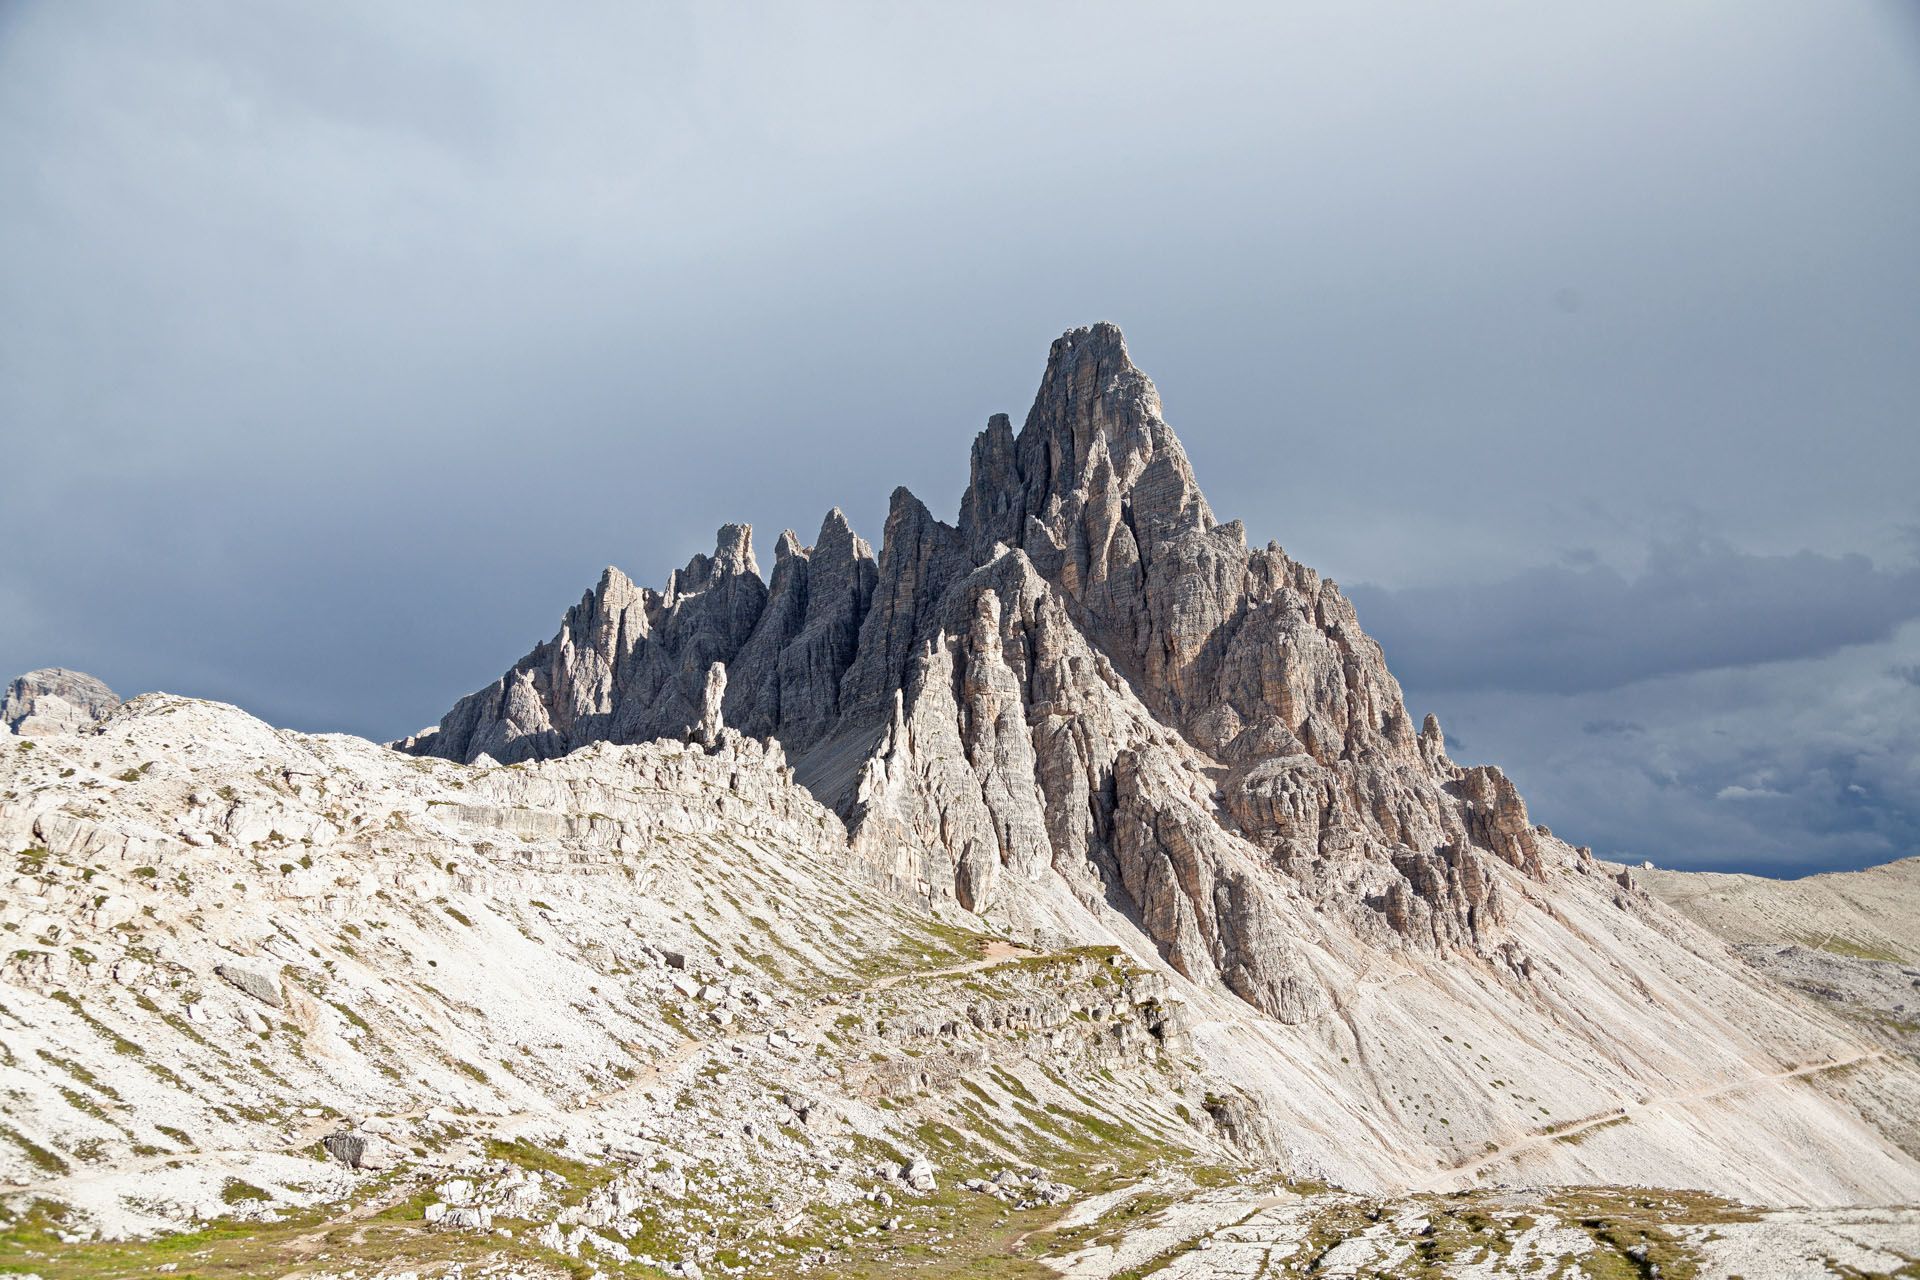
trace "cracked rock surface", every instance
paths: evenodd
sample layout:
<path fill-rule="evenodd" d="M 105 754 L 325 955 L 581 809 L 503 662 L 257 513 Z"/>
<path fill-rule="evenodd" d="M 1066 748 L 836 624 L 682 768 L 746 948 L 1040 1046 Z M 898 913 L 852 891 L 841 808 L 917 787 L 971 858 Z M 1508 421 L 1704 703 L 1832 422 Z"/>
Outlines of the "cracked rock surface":
<path fill-rule="evenodd" d="M 1417 730 L 1380 652 L 1335 584 L 1213 515 L 1150 380 L 1133 365 L 1118 329 L 1098 324 L 1058 339 L 1022 429 L 997 414 L 975 440 L 957 527 L 941 523 L 906 489 L 895 491 L 878 560 L 835 509 L 809 548 L 783 532 L 770 585 L 760 581 L 747 524 L 724 525 L 712 557 L 699 556 L 657 592 L 610 568 L 550 639 L 402 749 L 457 761 L 546 759 L 596 741 L 629 742 L 699 733 L 710 666 L 727 667 L 724 720 L 731 729 L 782 743 L 801 783 L 848 822 L 857 849 L 913 894 L 946 900 L 1016 930 L 1049 924 L 1044 899 L 1123 900 L 1170 963 L 1188 977 L 1216 979 L 1268 1015 L 1299 1022 L 1328 1008 L 1326 986 L 1284 936 L 1276 895 L 1306 895 L 1362 933 L 1388 933 L 1414 949 L 1495 951 L 1513 892 L 1493 863 L 1540 880 L 1546 849 L 1513 785 L 1493 766 L 1454 766 L 1435 722 Z"/>

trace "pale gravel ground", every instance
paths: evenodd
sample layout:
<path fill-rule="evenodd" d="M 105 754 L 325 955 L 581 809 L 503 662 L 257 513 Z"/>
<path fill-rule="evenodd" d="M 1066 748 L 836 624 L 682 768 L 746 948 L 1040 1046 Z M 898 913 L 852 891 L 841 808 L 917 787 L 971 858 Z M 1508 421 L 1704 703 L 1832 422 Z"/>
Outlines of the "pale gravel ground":
<path fill-rule="evenodd" d="M 752 1173 L 731 1196 L 799 1186 L 819 1154 L 740 1136 L 790 1122 L 778 1092 L 796 1083 L 826 1101 L 838 1133 L 884 1134 L 896 1120 L 857 1097 L 876 1067 L 835 1074 L 814 1057 L 843 1015 L 849 983 L 892 1008 L 891 1020 L 939 1019 L 936 973 L 956 987 L 1023 954 L 1002 943 L 979 961 L 924 965 L 925 990 L 901 978 L 861 981 L 919 917 L 866 884 L 832 819 L 746 744 L 717 757 L 672 745 L 588 749 L 564 760 L 511 769 L 410 760 L 357 739 L 280 733 L 228 707 L 160 696 L 139 700 L 98 735 L 0 744 L 0 833 L 11 852 L 46 844 L 61 875 L 16 869 L 0 917 L 14 935 L 0 980 L 0 1087 L 10 1090 L 6 1118 L 73 1166 L 50 1179 L 0 1143 L 0 1192 L 59 1194 L 111 1235 L 219 1216 L 225 1181 L 244 1177 L 289 1206 L 339 1194 L 351 1176 L 306 1154 L 319 1135 L 351 1120 L 458 1167 L 479 1133 L 642 1152 L 701 1149 Z M 1289 1029 L 1253 1016 L 1236 1000 L 1161 972 L 1166 1001 L 1183 1009 L 1191 1065 L 1140 1076 L 1142 1045 L 1090 1059 L 1071 1036 L 1058 1049 L 1073 1079 L 1103 1063 L 1123 1072 L 1103 1103 L 1128 1125 L 1163 1128 L 1222 1160 L 1218 1136 L 1169 1110 L 1219 1088 L 1266 1100 L 1283 1168 L 1306 1175 L 1347 1170 L 1372 1192 L 1508 1183 L 1616 1182 L 1656 1152 L 1672 1185 L 1742 1184 L 1784 1205 L 1815 1191 L 1859 1199 L 1908 1175 L 1851 1106 L 1904 1107 L 1911 1072 L 1787 998 L 1755 1002 L 1742 966 L 1642 895 L 1588 874 L 1566 874 L 1515 932 L 1553 979 L 1534 988 L 1545 1007 L 1522 1027 L 1513 990 L 1469 967 L 1376 956 L 1361 961 L 1337 1019 Z M 1072 1254 L 1067 1274 L 1103 1277 L 1200 1239 L 1165 1275 L 1252 1275 L 1305 1261 L 1310 1224 L 1355 1197 L 1294 1197 L 1270 1182 L 1193 1194 L 1171 1175 L 1158 1184 L 1179 1201 L 1117 1242 Z M 1920 1253 L 1912 1210 L 1784 1209 L 1700 1243 L 1719 1274 L 1784 1275 L 1813 1256 L 1857 1257 L 1868 1272 Z M 1426 1200 L 1400 1199 L 1328 1268 L 1403 1263 Z M 1557 1256 L 1574 1247 L 1567 1227 L 1541 1222 L 1504 1258 L 1461 1263 L 1463 1275 L 1499 1275 L 1513 1256 Z M 271 1009 L 211 974 L 218 961 L 274 975 L 285 1006 Z M 1788 1179 L 1768 1145 L 1853 1174 L 1854 1184 Z M 689 1121 L 667 1104 L 719 1063 L 734 1069 Z M 112 1087 L 97 1118 L 62 1100 L 78 1087 L 63 1058 Z M 1672 1026 L 1729 1027 L 1773 1041 L 1662 1040 Z M 1083 1004 L 1063 1028 L 1127 1029 L 1129 1013 Z M 773 983 L 744 956 L 787 956 L 803 978 Z M 677 990 L 666 952 L 685 952 L 699 995 Z M 805 1196 L 856 1198 L 859 1180 L 835 1175 Z M 1075 1208 L 1072 1220 L 1096 1221 L 1139 1187 Z M 1085 939 L 1119 940 L 1114 921 L 1086 918 Z M 1630 1081 L 1601 1052 L 1609 1036 L 1634 1065 Z M 138 1041 L 141 1056 L 113 1052 L 106 1034 Z M 189 1130 L 196 1149 L 184 1150 L 156 1124 Z"/>
<path fill-rule="evenodd" d="M 1920 856 L 1857 871 L 1829 873 L 1792 880 L 1737 874 L 1637 869 L 1634 874 L 1653 893 L 1734 943 L 1798 943 L 1815 947 L 1850 944 L 1888 953 L 1887 958 L 1920 965 Z"/>
<path fill-rule="evenodd" d="M 1189 1250 L 1164 1261 L 1152 1274 L 1165 1280 L 1236 1280 L 1299 1274 L 1323 1277 L 1391 1276 L 1418 1271 L 1415 1251 L 1435 1209 L 1457 1202 L 1441 1199 L 1365 1201 L 1339 1196 L 1257 1195 L 1237 1190 L 1201 1193 L 1138 1228 L 1119 1245 L 1085 1249 L 1058 1261 L 1067 1280 L 1103 1280 L 1180 1248 Z M 1799 1280 L 1839 1274 L 1830 1264 L 1850 1267 L 1862 1275 L 1888 1275 L 1920 1259 L 1920 1209 L 1906 1208 L 1770 1209 L 1751 1221 L 1732 1220 L 1674 1228 L 1698 1259 L 1699 1280 Z M 1590 1234 L 1519 1194 L 1488 1202 L 1510 1217 L 1525 1213 L 1534 1223 L 1502 1232 L 1503 1248 L 1469 1248 L 1445 1263 L 1448 1280 L 1502 1280 L 1553 1273 L 1563 1261 L 1607 1253 Z M 1315 1232 L 1329 1213 L 1365 1207 L 1377 1208 L 1379 1221 L 1360 1225 L 1329 1243 Z"/>

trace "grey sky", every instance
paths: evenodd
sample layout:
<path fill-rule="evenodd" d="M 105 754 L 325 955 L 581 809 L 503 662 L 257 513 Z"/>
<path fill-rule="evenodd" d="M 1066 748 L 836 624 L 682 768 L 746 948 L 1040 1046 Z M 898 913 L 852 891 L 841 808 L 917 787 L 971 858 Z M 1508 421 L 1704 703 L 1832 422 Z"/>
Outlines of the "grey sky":
<path fill-rule="evenodd" d="M 656 583 L 732 518 L 810 535 L 831 504 L 876 540 L 889 489 L 902 482 L 951 518 L 971 436 L 991 411 L 1024 412 L 1049 340 L 1068 325 L 1114 319 L 1155 381 L 1216 509 L 1348 584 L 1420 710 L 1438 709 L 1465 757 L 1508 765 L 1543 822 L 1603 850 L 1671 862 L 1807 869 L 1920 852 L 1920 569 L 1920 11 L 1905 3 L 1310 4 L 857 6 L 59 3 L 0 4 L 0 446 L 7 499 L 0 563 L 0 669 L 75 665 L 127 692 L 160 687 L 236 701 L 275 723 L 391 736 L 423 725 L 530 647 L 607 562 Z"/>

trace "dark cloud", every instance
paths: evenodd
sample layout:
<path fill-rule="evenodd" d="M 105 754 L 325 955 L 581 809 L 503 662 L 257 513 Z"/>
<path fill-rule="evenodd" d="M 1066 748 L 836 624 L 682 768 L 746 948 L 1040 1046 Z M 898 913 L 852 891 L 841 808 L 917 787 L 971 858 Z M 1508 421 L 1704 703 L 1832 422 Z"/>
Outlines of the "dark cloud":
<path fill-rule="evenodd" d="M 1871 864 L 1920 852 L 1920 718 L 1912 713 L 1912 689 L 1920 684 L 1920 570 L 1879 568 L 1860 556 L 1753 555 L 1699 536 L 1658 545 L 1638 576 L 1563 563 L 1481 586 L 1353 591 L 1363 621 L 1380 637 L 1413 709 L 1438 711 L 1457 759 L 1459 724 L 1516 778 L 1536 819 L 1609 857 L 1666 865 L 1799 874 Z"/>
<path fill-rule="evenodd" d="M 1920 615 L 1920 568 L 1883 569 L 1862 555 L 1758 555 L 1742 552 L 1719 540 L 1698 537 L 1656 545 L 1639 574 L 1630 577 L 1604 565 L 1533 568 L 1496 583 L 1427 586 L 1387 590 L 1361 585 L 1350 589 L 1362 621 L 1381 642 L 1403 683 L 1426 689 L 1492 689 L 1568 693 L 1606 689 L 1657 676 L 1828 655 L 1842 647 L 1887 639 L 1902 622 Z"/>
<path fill-rule="evenodd" d="M 1847 687 L 1911 708 L 1911 686 L 1851 661 L 1911 611 L 1920 388 L 1920 95 L 1910 17 L 1893 8 L 1756 0 L 1521 7 L 1222 4 L 1189 21 L 1144 0 L 1077 6 L 733 6 L 579 2 L 562 23 L 525 6 L 450 0 L 242 6 L 197 0 L 0 2 L 0 674 L 51 663 L 91 669 L 124 692 L 160 687 L 233 700 L 278 723 L 387 737 L 421 726 L 531 646 L 610 561 L 657 585 L 729 519 L 810 532 L 834 504 L 875 540 L 897 483 L 952 516 L 972 435 L 991 412 L 1025 408 L 1050 339 L 1072 324 L 1115 319 L 1156 381 L 1216 510 L 1348 583 L 1413 694 L 1600 840 L 1777 863 L 1897 846 L 1898 771 L 1843 763 L 1888 732 L 1843 713 Z M 1727 745 L 1767 724 L 1727 718 L 1701 701 L 1734 673 L 1779 721 L 1801 700 L 1832 714 L 1798 724 L 1826 753 L 1744 762 Z M 1736 798 L 1768 787 L 1824 813 L 1792 769 L 1840 788 L 1829 830 Z M 1617 573 L 1678 520 L 1725 540 L 1679 539 L 1643 571 Z M 1638 722 L 1645 734 L 1581 733 L 1585 722 Z M 1850 686 L 1799 688 L 1802 664 Z"/>
<path fill-rule="evenodd" d="M 1659 677 L 1612 689 L 1567 694 L 1485 690 L 1407 691 L 1411 706 L 1440 714 L 1454 758 L 1476 760 L 1455 745 L 1454 725 L 1465 726 L 1477 742 L 1497 744 L 1486 755 L 1514 776 L 1536 820 L 1606 856 L 1663 865 L 1798 874 L 1867 865 L 1920 853 L 1920 720 L 1901 672 L 1920 664 L 1920 622 L 1902 627 L 1888 640 L 1761 668 L 1727 668 Z"/>

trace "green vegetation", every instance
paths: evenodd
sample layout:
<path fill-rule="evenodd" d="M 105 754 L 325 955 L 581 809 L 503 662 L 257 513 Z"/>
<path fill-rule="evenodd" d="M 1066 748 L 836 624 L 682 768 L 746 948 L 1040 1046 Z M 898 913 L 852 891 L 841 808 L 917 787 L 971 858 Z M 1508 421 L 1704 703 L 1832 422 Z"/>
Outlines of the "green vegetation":
<path fill-rule="evenodd" d="M 1624 1114 L 1612 1116 L 1582 1128 L 1574 1128 L 1569 1131 L 1560 1133 L 1555 1136 L 1555 1142 L 1576 1145 L 1602 1130 L 1630 1122 L 1630 1117 Z"/>
<path fill-rule="evenodd" d="M 281 1210 L 279 1222 L 223 1220 L 192 1231 L 145 1241 L 66 1243 L 58 1234 L 68 1225 L 65 1209 L 40 1199 L 10 1221 L 0 1220 L 0 1274 L 30 1272 L 51 1280 L 130 1280 L 164 1273 L 187 1280 L 247 1280 L 284 1273 L 308 1258 L 349 1259 L 360 1274 L 386 1274 L 403 1269 L 438 1275 L 453 1264 L 518 1263 L 521 1273 L 586 1277 L 592 1269 L 526 1241 L 472 1233 L 431 1231 L 423 1221 L 423 1210 L 432 1193 L 376 1182 L 363 1191 L 358 1205 L 345 1201 L 304 1210 Z M 228 1183 L 221 1198 L 232 1204 L 265 1193 L 244 1183 Z M 634 1267 L 599 1269 L 627 1280 L 660 1276 L 656 1270 Z"/>
<path fill-rule="evenodd" d="M 42 1059 L 62 1070 L 77 1081 L 103 1096 L 117 1102 L 121 1100 L 121 1096 L 113 1087 L 102 1082 L 84 1065 L 40 1047 L 36 1052 Z"/>
<path fill-rule="evenodd" d="M 52 998 L 65 1005 L 78 1016 L 92 1029 L 108 1042 L 115 1052 L 126 1056 L 143 1057 L 146 1051 L 138 1045 L 121 1035 L 89 1012 L 68 992 L 63 989 L 52 992 Z"/>
<path fill-rule="evenodd" d="M 1797 935 L 1795 940 L 1810 948 L 1852 958 L 1891 963 L 1905 963 L 1905 957 L 1883 945 L 1851 939 L 1832 934 L 1821 937 L 1810 935 Z"/>
<path fill-rule="evenodd" d="M 34 1142 L 9 1125 L 0 1124 L 0 1139 L 5 1139 L 19 1149 L 36 1169 L 51 1175 L 64 1175 L 69 1169 L 67 1162 L 58 1155 Z"/>

